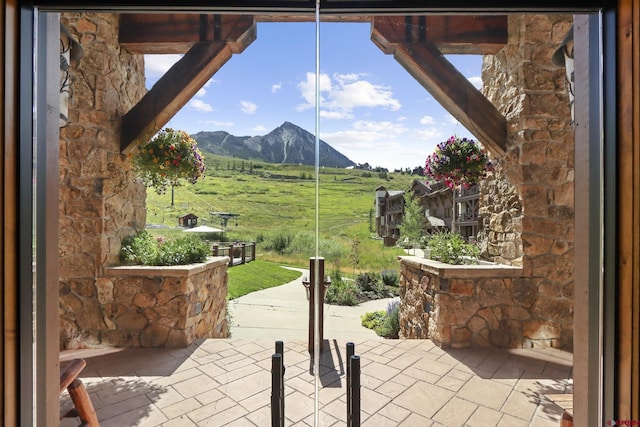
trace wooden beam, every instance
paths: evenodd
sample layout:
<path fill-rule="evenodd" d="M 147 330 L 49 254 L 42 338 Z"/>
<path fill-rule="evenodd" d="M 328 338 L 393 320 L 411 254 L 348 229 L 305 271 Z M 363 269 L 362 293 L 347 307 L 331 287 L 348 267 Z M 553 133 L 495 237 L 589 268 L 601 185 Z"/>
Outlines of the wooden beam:
<path fill-rule="evenodd" d="M 475 136 L 479 139 L 486 149 L 497 156 L 502 156 L 506 150 L 506 121 L 504 117 L 489 100 L 468 81 L 442 54 L 432 43 L 406 45 L 400 44 L 393 49 L 394 57 L 439 103 Z"/>
<path fill-rule="evenodd" d="M 372 39 L 381 49 L 400 43 L 408 44 L 429 42 L 437 46 L 440 52 L 447 54 L 496 54 L 507 42 L 507 16 L 426 16 L 378 16 L 373 18 Z"/>
<path fill-rule="evenodd" d="M 434 43 L 444 54 L 494 54 L 503 47 L 507 39 L 507 16 L 422 16 L 358 16 L 337 16 L 323 17 L 323 22 L 373 22 L 372 40 L 380 46 L 398 43 L 411 43 L 425 40 Z M 313 22 L 306 16 L 217 15 L 209 14 L 122 14 L 120 20 L 119 43 L 131 52 L 147 54 L 174 53 L 184 53 L 197 42 L 210 41 L 235 41 L 240 37 L 245 27 L 256 22 Z"/>
<path fill-rule="evenodd" d="M 232 56 L 232 50 L 227 42 L 202 42 L 194 45 L 153 87 L 122 119 L 121 136 L 121 149 L 124 154 L 132 151 L 137 143 L 141 143 L 149 139 L 163 127 L 204 85 Z"/>
<path fill-rule="evenodd" d="M 247 29 L 254 26 L 254 17 L 249 15 L 184 14 L 120 14 L 119 43 L 129 51 L 134 53 L 149 54 L 185 53 L 195 44 L 201 42 L 227 42 L 234 53 L 239 53 L 248 43 L 243 39 L 249 35 Z"/>

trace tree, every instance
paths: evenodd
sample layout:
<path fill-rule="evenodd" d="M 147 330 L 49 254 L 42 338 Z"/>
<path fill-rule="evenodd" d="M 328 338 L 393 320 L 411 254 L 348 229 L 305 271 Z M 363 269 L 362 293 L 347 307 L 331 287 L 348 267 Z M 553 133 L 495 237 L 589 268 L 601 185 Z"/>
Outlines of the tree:
<path fill-rule="evenodd" d="M 419 199 L 414 196 L 413 192 L 409 190 L 404 193 L 404 216 L 399 228 L 400 235 L 400 239 L 405 240 L 409 243 L 414 244 L 419 242 L 424 226 L 424 214 Z"/>
<path fill-rule="evenodd" d="M 349 262 L 353 265 L 355 274 L 357 267 L 360 262 L 360 240 L 358 236 L 354 236 L 351 242 L 350 250 L 349 255 Z"/>

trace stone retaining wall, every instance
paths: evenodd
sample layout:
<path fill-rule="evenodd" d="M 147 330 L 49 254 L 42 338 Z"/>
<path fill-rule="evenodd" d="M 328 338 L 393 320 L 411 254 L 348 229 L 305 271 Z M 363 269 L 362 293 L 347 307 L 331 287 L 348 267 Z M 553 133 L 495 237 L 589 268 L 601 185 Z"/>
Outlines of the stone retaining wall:
<path fill-rule="evenodd" d="M 533 281 L 522 276 L 522 268 L 502 265 L 471 265 L 455 266 L 416 257 L 400 257 L 401 266 L 400 289 L 401 300 L 400 317 L 400 338 L 423 339 L 429 338 L 442 347 L 483 347 L 496 346 L 510 348 L 539 347 L 562 347 L 567 333 L 571 331 L 572 317 L 569 310 L 550 313 L 544 305 L 544 299 L 539 298 L 538 290 Z M 571 306 L 571 299 L 566 299 L 565 307 Z"/>
<path fill-rule="evenodd" d="M 131 266 L 105 268 L 105 276 L 98 278 L 96 287 L 87 287 L 84 293 L 63 285 L 61 292 L 61 319 L 66 325 L 64 331 L 76 331 L 76 334 L 60 337 L 65 348 L 84 348 L 104 345 L 122 347 L 184 347 L 201 338 L 224 338 L 228 336 L 226 297 L 227 293 L 227 273 L 228 257 L 214 257 L 205 263 L 167 267 Z"/>

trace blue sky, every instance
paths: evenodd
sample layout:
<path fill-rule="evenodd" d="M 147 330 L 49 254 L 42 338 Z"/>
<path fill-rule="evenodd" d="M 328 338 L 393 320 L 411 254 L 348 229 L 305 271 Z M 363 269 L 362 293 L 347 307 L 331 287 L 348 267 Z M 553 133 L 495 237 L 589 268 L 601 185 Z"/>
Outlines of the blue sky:
<path fill-rule="evenodd" d="M 355 162 L 394 169 L 420 166 L 438 143 L 452 135 L 471 136 L 450 114 L 389 55 L 384 54 L 370 39 L 370 24 L 340 23 L 323 23 L 320 28 L 320 138 Z M 288 120 L 314 134 L 315 128 L 315 23 L 258 23 L 256 40 L 241 53 L 234 55 L 166 126 L 190 132 L 223 130 L 235 135 L 264 135 Z M 179 55 L 147 55 L 145 59 L 148 89 L 178 59 Z M 447 57 L 476 87 L 480 87 L 481 57 L 460 55 Z"/>

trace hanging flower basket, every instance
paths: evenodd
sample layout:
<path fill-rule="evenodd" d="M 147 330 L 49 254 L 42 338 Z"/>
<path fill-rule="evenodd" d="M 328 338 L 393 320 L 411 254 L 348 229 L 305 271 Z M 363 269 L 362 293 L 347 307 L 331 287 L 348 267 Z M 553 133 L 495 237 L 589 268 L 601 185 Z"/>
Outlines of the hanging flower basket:
<path fill-rule="evenodd" d="M 443 182 L 451 188 L 459 186 L 467 188 L 475 184 L 489 171 L 494 169 L 486 154 L 475 140 L 451 136 L 449 139 L 438 144 L 434 152 L 426 158 L 424 174 L 434 180 L 439 182 Z"/>
<path fill-rule="evenodd" d="M 179 186 L 182 179 L 186 180 L 191 183 L 195 183 L 200 178 L 204 176 L 205 166 L 203 157 L 197 146 L 197 142 L 184 131 L 167 128 L 162 130 L 148 142 L 139 146 L 137 152 L 133 158 L 133 164 L 137 175 L 147 187 L 153 187 L 158 194 L 164 194 L 169 186 Z"/>

